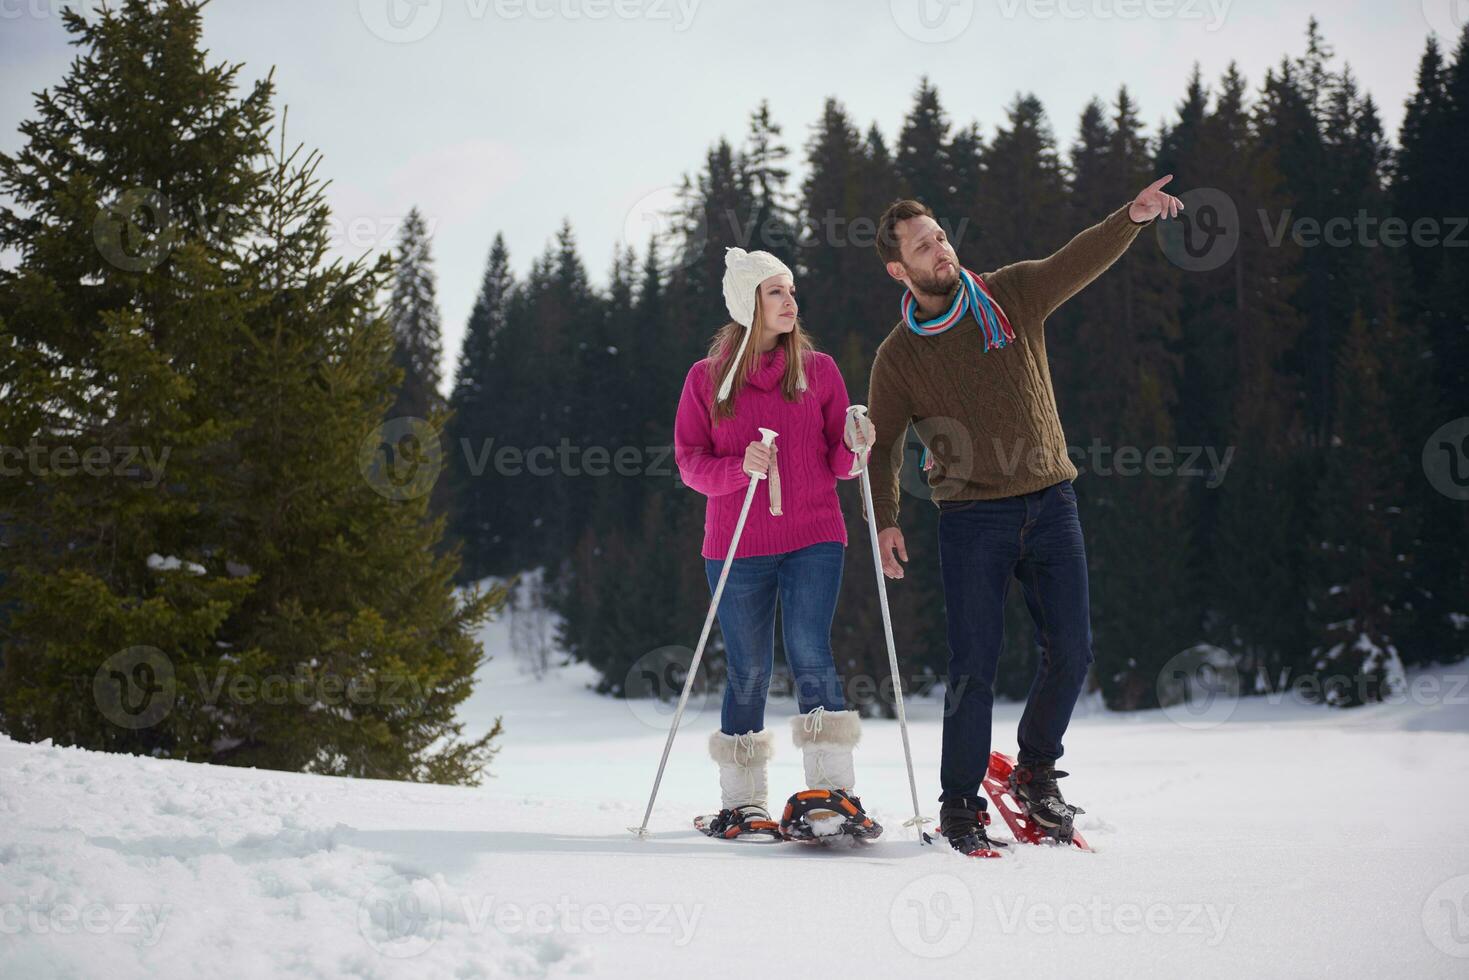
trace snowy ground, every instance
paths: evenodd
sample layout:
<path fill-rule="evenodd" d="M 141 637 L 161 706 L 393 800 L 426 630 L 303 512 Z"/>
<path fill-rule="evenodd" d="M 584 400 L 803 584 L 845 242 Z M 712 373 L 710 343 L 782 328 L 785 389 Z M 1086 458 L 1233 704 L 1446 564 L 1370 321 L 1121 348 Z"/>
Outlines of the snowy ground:
<path fill-rule="evenodd" d="M 921 849 L 901 826 L 910 808 L 897 725 L 869 721 L 858 757 L 859 793 L 889 833 L 865 850 L 728 844 L 698 837 L 687 821 L 717 800 L 717 784 L 703 744 L 717 721 L 717 702 L 687 714 L 646 842 L 633 839 L 661 751 L 669 709 L 596 697 L 582 668 L 559 669 L 540 681 L 517 671 L 503 622 L 485 627 L 487 649 L 499 653 L 465 714 L 478 726 L 503 713 L 506 730 L 493 781 L 473 790 L 203 766 L 0 741 L 0 977 L 488 977 L 492 976 L 751 977 L 807 974 L 888 978 L 944 974 L 1081 977 L 1469 977 L 1469 700 L 1464 666 L 1419 679 L 1414 702 L 1346 712 L 1246 700 L 1221 724 L 1159 712 L 1121 717 L 1088 708 L 1067 737 L 1067 794 L 1090 811 L 1080 822 L 1096 853 L 1028 848 L 995 862 L 963 859 L 942 847 Z M 919 700 L 910 712 L 923 810 L 936 816 L 939 705 Z M 771 777 L 773 798 L 798 789 L 799 757 L 786 738 Z M 996 743 L 1012 741 L 1019 707 L 1001 707 Z M 782 726 L 792 707 L 776 703 L 769 718 Z"/>

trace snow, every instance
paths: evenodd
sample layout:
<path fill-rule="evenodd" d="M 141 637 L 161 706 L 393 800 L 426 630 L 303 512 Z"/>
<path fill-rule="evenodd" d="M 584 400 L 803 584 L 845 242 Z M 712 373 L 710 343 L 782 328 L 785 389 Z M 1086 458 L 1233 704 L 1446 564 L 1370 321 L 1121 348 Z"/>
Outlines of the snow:
<path fill-rule="evenodd" d="M 1088 809 L 1078 824 L 1096 851 L 1017 848 L 1001 860 L 977 861 L 913 842 L 907 782 L 896 723 L 869 719 L 858 755 L 858 792 L 888 833 L 870 847 L 732 844 L 699 837 L 688 820 L 717 802 L 717 781 L 703 743 L 718 719 L 718 697 L 694 698 L 674 748 L 646 841 L 626 831 L 641 820 L 673 707 L 595 696 L 587 667 L 554 665 L 538 680 L 511 656 L 508 621 L 484 627 L 491 661 L 463 714 L 475 732 L 504 715 L 503 747 L 483 788 L 441 787 L 218 767 L 0 741 L 0 977 L 210 978 L 215 977 L 785 977 L 814 963 L 845 976 L 894 978 L 948 973 L 1096 977 L 1462 977 L 1469 974 L 1469 693 L 1463 665 L 1408 675 L 1398 702 L 1343 712 L 1277 696 L 1116 716 L 1086 699 L 1067 739 L 1065 792 Z M 917 697 L 908 703 L 922 809 L 935 817 L 941 702 Z M 793 706 L 773 702 L 767 719 L 782 732 L 770 779 L 774 804 L 799 787 L 800 757 L 784 733 Z M 996 747 L 1012 749 L 1020 705 L 997 707 Z"/>
<path fill-rule="evenodd" d="M 186 562 L 175 556 L 164 556 L 154 553 L 148 556 L 146 560 L 147 567 L 153 570 L 164 571 L 177 570 L 181 568 L 193 574 L 205 574 L 207 570 L 203 566 L 193 562 Z"/>

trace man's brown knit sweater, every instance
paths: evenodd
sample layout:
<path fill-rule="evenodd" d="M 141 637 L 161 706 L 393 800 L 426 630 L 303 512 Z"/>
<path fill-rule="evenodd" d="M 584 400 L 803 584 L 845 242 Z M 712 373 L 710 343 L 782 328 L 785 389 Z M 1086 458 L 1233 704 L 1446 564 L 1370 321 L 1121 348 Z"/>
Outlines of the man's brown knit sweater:
<path fill-rule="evenodd" d="M 978 323 L 971 314 L 943 334 L 925 337 L 915 334 L 901 319 L 878 349 L 871 374 L 869 413 L 877 434 L 871 458 L 874 511 L 879 531 L 897 525 L 902 441 L 910 421 L 934 460 L 926 479 L 934 501 L 1004 498 L 1030 492 L 1076 477 L 1059 418 L 1047 359 L 1043 324 L 1048 315 L 1118 260 L 1144 225 L 1131 221 L 1126 204 L 1098 224 L 1078 234 L 1060 250 L 1045 259 L 1013 263 L 980 277 L 1009 319 L 1017 339 L 1007 346 L 986 352 Z"/>

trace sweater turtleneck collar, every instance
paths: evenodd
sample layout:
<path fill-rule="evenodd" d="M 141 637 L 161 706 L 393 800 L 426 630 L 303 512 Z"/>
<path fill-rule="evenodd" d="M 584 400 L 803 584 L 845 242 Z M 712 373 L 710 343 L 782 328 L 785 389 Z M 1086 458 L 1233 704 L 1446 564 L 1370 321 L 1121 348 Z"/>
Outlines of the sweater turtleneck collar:
<path fill-rule="evenodd" d="M 750 375 L 747 383 L 761 390 L 770 391 L 779 386 L 784 374 L 786 363 L 783 346 L 778 345 L 770 351 L 760 354 Z"/>

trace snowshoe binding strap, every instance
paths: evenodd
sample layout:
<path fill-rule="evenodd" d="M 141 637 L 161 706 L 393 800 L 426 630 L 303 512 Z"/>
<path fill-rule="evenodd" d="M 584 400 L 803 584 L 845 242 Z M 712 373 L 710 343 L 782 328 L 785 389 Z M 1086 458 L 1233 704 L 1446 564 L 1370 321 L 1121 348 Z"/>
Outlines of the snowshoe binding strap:
<path fill-rule="evenodd" d="M 1023 806 L 1027 815 L 1039 826 L 1043 835 L 1062 843 L 1070 843 L 1074 834 L 1074 817 L 1085 810 L 1066 802 L 1057 785 L 1057 780 L 1069 774 L 1057 769 L 1044 765 L 1034 767 L 1017 766 L 1011 771 L 1008 782 L 1012 794 Z"/>
<path fill-rule="evenodd" d="M 994 750 L 991 755 L 989 767 L 982 786 L 1018 842 L 1030 844 L 1069 844 L 1090 852 L 1090 847 L 1081 835 L 1075 831 L 1072 818 L 1083 809 L 1060 801 L 1066 812 L 1047 807 L 1044 812 L 1020 789 L 1022 777 L 1015 774 L 1020 768 L 1012 757 Z M 1034 788 L 1035 776 L 1032 769 L 1028 785 Z M 1063 773 L 1052 772 L 1052 782 Z"/>
<path fill-rule="evenodd" d="M 786 840 L 808 841 L 844 835 L 864 840 L 873 840 L 882 834 L 882 827 L 864 812 L 858 798 L 840 790 L 809 789 L 796 793 L 787 802 L 780 824 L 780 832 Z M 832 815 L 822 819 L 818 818 L 813 822 L 812 815 L 824 812 Z"/>
<path fill-rule="evenodd" d="M 999 857 L 1000 853 L 997 848 L 1008 846 L 1006 842 L 990 840 L 986 830 L 992 819 L 982 800 L 967 798 L 947 803 L 940 811 L 940 833 L 954 849 L 969 856 L 992 858 Z"/>
<path fill-rule="evenodd" d="M 766 838 L 778 841 L 783 839 L 779 826 L 761 806 L 748 806 L 724 810 L 711 817 L 696 818 L 695 827 L 708 836 L 729 840 Z"/>

